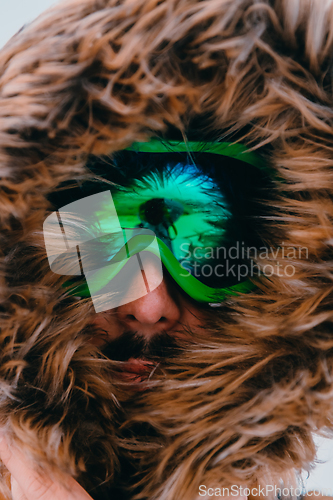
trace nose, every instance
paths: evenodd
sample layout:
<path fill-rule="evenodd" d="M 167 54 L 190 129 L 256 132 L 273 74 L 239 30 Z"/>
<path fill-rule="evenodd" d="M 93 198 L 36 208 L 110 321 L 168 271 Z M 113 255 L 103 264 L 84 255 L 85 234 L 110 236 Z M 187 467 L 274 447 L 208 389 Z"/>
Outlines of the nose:
<path fill-rule="evenodd" d="M 170 332 L 179 322 L 181 318 L 181 307 L 179 301 L 177 301 L 177 293 L 173 289 L 170 277 L 166 277 L 164 272 L 163 280 L 157 288 L 140 298 L 121 306 L 117 308 L 116 313 L 117 319 L 128 329 L 139 333 L 147 338 L 163 331 Z M 154 268 L 150 267 L 149 274 L 154 273 Z"/>

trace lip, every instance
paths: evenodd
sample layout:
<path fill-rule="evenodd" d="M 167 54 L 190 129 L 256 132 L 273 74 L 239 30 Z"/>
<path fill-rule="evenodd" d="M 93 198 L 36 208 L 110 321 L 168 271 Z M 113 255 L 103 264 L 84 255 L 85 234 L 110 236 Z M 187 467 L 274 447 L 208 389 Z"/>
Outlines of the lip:
<path fill-rule="evenodd" d="M 121 370 L 119 374 L 121 379 L 130 382 L 141 382 L 147 380 L 156 366 L 153 362 L 140 358 L 131 358 L 122 364 Z"/>

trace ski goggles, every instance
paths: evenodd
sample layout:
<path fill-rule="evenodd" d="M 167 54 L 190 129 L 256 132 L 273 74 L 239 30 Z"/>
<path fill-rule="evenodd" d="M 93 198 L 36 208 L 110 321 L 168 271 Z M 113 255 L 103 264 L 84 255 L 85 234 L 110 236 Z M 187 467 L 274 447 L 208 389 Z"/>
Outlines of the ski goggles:
<path fill-rule="evenodd" d="M 70 203 L 48 216 L 44 223 L 44 238 L 50 267 L 53 272 L 70 277 L 65 284 L 69 294 L 79 297 L 92 297 L 96 312 L 113 308 L 141 297 L 156 288 L 163 280 L 163 266 L 184 292 L 198 302 L 215 303 L 223 301 L 227 296 L 250 292 L 255 287 L 248 277 L 250 273 L 248 256 L 244 254 L 245 242 L 254 238 L 249 222 L 255 211 L 252 192 L 262 184 L 265 177 L 265 166 L 260 156 L 246 149 L 243 145 L 230 143 L 162 141 L 154 139 L 147 143 L 136 143 L 115 155 L 113 167 L 106 175 L 113 184 L 82 186 L 80 199 Z M 138 275 L 143 278 L 133 285 L 133 275 Z M 154 273 L 148 263 L 154 260 Z"/>

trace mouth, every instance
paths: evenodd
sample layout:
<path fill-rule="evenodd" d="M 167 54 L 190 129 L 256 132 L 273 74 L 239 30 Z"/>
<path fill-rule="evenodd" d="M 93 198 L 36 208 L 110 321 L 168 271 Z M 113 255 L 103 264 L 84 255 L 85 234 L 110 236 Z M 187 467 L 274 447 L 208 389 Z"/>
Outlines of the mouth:
<path fill-rule="evenodd" d="M 142 358 L 130 358 L 129 360 L 123 363 L 120 369 L 119 374 L 120 379 L 127 382 L 138 383 L 146 381 L 151 377 L 157 366 L 157 364 Z"/>

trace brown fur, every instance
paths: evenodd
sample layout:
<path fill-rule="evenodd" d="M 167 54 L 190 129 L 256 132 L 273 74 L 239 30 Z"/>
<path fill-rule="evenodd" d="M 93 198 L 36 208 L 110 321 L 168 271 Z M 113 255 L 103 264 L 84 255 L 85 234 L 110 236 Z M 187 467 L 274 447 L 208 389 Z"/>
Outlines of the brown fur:
<path fill-rule="evenodd" d="M 331 1 L 291 0 L 69 0 L 55 7 L 14 37 L 0 53 L 2 73 L 0 81 L 1 235 L 0 263 L 1 427 L 41 466 L 69 470 L 88 489 L 106 477 L 117 478 L 119 456 L 135 462 L 140 474 L 139 498 L 178 500 L 195 499 L 200 485 L 221 486 L 289 481 L 290 471 L 306 468 L 316 455 L 311 432 L 332 426 L 333 328 L 332 324 L 333 160 L 332 103 L 333 5 Z M 45 196 L 64 181 L 89 175 L 84 166 L 90 155 L 110 154 L 136 140 L 164 134 L 172 127 L 186 133 L 197 128 L 202 136 L 238 140 L 261 151 L 275 178 L 270 219 L 262 221 L 260 232 L 267 245 L 276 248 L 282 244 L 308 248 L 309 255 L 283 264 L 294 264 L 297 274 L 261 278 L 258 289 L 247 296 L 228 300 L 212 317 L 205 331 L 198 333 L 195 344 L 156 375 L 156 387 L 126 403 L 127 394 L 109 378 L 115 364 L 100 357 L 97 349 L 87 348 L 83 331 L 92 311 L 89 303 L 72 303 L 66 299 L 60 286 L 64 279 L 48 271 L 41 226 L 50 208 Z M 136 421 L 149 423 L 148 438 L 142 430 L 136 435 Z"/>

